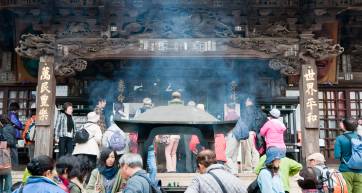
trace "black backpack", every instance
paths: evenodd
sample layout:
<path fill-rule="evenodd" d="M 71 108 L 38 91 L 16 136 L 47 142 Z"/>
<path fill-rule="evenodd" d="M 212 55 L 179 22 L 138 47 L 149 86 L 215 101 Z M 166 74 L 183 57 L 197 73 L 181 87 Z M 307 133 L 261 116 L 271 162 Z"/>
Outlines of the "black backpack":
<path fill-rule="evenodd" d="M 261 193 L 261 191 L 259 185 L 257 181 L 257 179 L 256 179 L 248 186 L 247 191 L 249 193 Z"/>
<path fill-rule="evenodd" d="M 261 193 L 261 191 L 257 180 L 258 178 L 258 177 L 248 186 L 247 191 L 249 193 Z M 269 171 L 271 171 L 266 168 L 262 168 L 259 173 L 260 175 L 261 170 L 266 169 Z"/>
<path fill-rule="evenodd" d="M 85 129 L 90 126 L 90 125 L 86 127 L 84 127 L 84 124 L 81 129 L 75 132 L 74 141 L 76 143 L 83 144 L 81 143 L 85 143 L 90 139 L 88 138 L 90 137 L 89 132 Z"/>

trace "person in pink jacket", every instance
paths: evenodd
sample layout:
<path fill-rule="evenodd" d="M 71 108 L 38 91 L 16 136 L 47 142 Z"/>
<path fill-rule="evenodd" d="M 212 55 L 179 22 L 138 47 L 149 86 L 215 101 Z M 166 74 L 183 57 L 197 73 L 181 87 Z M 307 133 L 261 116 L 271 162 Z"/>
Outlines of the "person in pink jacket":
<path fill-rule="evenodd" d="M 266 142 L 267 152 L 271 150 L 272 149 L 278 149 L 283 157 L 285 157 L 286 151 L 286 146 L 284 140 L 284 133 L 286 129 L 286 127 L 283 122 L 279 119 L 280 115 L 280 111 L 277 109 L 272 109 L 270 112 L 270 117 L 268 121 L 264 124 L 260 131 L 260 135 L 264 137 Z"/>

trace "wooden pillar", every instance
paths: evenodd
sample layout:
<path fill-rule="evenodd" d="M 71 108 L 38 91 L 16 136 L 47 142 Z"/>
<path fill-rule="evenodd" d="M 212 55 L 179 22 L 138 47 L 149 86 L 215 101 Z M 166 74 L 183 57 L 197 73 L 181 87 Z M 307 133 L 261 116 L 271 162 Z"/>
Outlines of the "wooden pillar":
<path fill-rule="evenodd" d="M 308 58 L 308 64 L 302 65 L 299 88 L 300 86 L 300 96 L 301 118 L 302 144 L 302 151 L 303 163 L 307 156 L 313 153 L 320 152 L 319 143 L 319 118 L 318 95 L 317 70 L 314 58 Z"/>
<path fill-rule="evenodd" d="M 38 74 L 37 96 L 36 101 L 37 105 L 36 121 L 35 152 L 35 156 L 40 155 L 47 155 L 52 157 L 53 153 L 54 116 L 55 104 L 55 90 L 56 82 L 54 74 L 54 56 L 42 56 L 40 58 Z"/>

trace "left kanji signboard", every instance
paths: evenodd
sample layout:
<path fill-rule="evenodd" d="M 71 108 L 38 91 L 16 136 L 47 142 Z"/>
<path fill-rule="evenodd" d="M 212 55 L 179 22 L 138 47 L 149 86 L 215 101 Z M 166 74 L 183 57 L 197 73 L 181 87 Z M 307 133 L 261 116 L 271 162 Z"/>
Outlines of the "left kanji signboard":
<path fill-rule="evenodd" d="M 36 124 L 39 125 L 46 126 L 51 125 L 52 116 L 54 115 L 53 108 L 54 110 L 55 84 L 55 79 L 53 71 L 54 65 L 54 57 L 50 56 L 45 56 L 40 58 L 38 74 L 37 98 L 37 119 Z"/>

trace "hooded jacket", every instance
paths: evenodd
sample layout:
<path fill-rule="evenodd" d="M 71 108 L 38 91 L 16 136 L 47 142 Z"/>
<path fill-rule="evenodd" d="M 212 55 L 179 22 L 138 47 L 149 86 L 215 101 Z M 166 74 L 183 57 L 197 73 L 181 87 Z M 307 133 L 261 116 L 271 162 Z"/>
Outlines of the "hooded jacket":
<path fill-rule="evenodd" d="M 270 119 L 270 120 L 266 122 L 260 130 L 260 134 L 265 137 L 266 144 L 267 148 L 271 147 L 275 147 L 285 149 L 286 147 L 285 143 L 284 142 L 284 133 L 286 129 L 286 126 L 278 119 Z"/>
<path fill-rule="evenodd" d="M 60 188 L 55 182 L 48 178 L 40 176 L 31 176 L 29 177 L 28 177 L 27 181 L 23 189 L 23 193 L 65 193 L 65 191 Z M 20 188 L 16 190 L 12 193 L 19 193 L 20 189 Z"/>
<path fill-rule="evenodd" d="M 245 193 L 247 192 L 245 188 L 243 186 L 241 181 L 235 176 L 228 171 L 227 170 L 224 165 L 218 164 L 213 164 L 208 167 L 205 174 L 201 174 L 197 176 L 192 180 L 191 184 L 184 193 L 218 193 L 222 192 L 222 190 L 220 186 L 215 179 L 210 173 L 211 172 L 217 176 L 225 188 L 227 192 L 234 193 Z"/>

